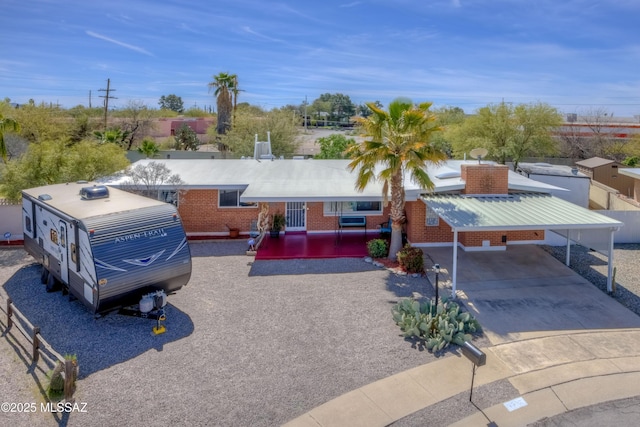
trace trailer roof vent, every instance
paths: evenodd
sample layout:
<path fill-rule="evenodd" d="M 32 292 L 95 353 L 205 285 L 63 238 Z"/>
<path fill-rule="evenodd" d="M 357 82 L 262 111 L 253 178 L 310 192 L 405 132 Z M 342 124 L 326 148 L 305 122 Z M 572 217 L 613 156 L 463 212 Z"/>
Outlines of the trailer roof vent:
<path fill-rule="evenodd" d="M 92 187 L 83 187 L 80 191 L 80 195 L 82 199 L 89 200 L 107 198 L 109 197 L 109 189 L 105 186 L 99 186 L 95 185 Z"/>
<path fill-rule="evenodd" d="M 38 199 L 42 201 L 47 201 L 52 199 L 52 197 L 48 194 L 42 194 L 38 196 Z"/>

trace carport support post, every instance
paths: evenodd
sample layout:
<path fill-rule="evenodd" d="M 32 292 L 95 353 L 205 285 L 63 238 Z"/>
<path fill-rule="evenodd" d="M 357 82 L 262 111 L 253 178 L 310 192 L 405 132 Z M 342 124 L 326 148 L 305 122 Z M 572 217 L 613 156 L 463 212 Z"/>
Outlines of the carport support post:
<path fill-rule="evenodd" d="M 454 300 L 456 295 L 457 273 L 457 258 L 458 236 L 458 230 L 454 228 L 453 248 L 452 277 L 452 297 Z"/>
<path fill-rule="evenodd" d="M 566 257 L 565 264 L 566 266 L 570 266 L 570 246 L 571 242 L 570 237 L 570 230 L 566 230 L 567 234 L 567 238 L 566 253 Z"/>
<path fill-rule="evenodd" d="M 610 231 L 609 247 L 608 254 L 608 266 L 607 285 L 607 289 L 608 293 L 611 293 L 613 288 L 612 289 L 613 282 L 612 284 L 613 278 L 612 280 L 613 272 L 613 265 L 614 243 L 614 234 L 616 230 L 613 227 Z"/>

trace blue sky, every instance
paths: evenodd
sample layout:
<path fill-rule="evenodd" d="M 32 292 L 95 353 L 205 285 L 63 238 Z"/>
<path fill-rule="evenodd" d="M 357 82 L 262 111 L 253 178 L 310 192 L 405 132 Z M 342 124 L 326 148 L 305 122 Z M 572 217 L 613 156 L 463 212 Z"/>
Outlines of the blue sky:
<path fill-rule="evenodd" d="M 355 104 L 379 100 L 386 106 L 396 96 L 407 96 L 417 102 L 432 101 L 437 106 L 459 106 L 469 113 L 485 105 L 502 101 L 515 103 L 546 102 L 567 113 L 602 108 L 618 116 L 640 115 L 640 1 L 636 0 L 325 0 L 321 2 L 252 0 L 127 0 L 94 1 L 90 0 L 3 0 L 0 27 L 3 53 L 0 57 L 0 99 L 8 97 L 14 102 L 57 102 L 66 107 L 88 103 L 91 90 L 93 107 L 101 105 L 108 77 L 117 99 L 109 101 L 111 106 L 122 107 L 130 101 L 141 101 L 155 109 L 161 95 L 176 94 L 182 98 L 186 107 L 216 104 L 206 85 L 216 73 L 229 72 L 237 74 L 242 91 L 238 100 L 267 108 L 312 101 L 324 92 L 348 94 Z"/>

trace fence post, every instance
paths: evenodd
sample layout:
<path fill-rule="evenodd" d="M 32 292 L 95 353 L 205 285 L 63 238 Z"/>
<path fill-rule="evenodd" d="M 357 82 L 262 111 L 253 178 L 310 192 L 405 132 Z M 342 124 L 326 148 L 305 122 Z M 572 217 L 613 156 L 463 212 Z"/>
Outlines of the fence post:
<path fill-rule="evenodd" d="M 39 338 L 40 328 L 38 327 L 33 327 L 32 339 L 33 341 L 33 347 L 32 358 L 33 362 L 38 362 L 39 358 L 39 343 L 40 345 Z"/>
<path fill-rule="evenodd" d="M 7 301 L 7 311 L 6 309 L 7 315 L 7 330 L 11 328 L 13 323 L 12 320 L 12 310 L 11 306 L 12 302 L 10 298 L 8 298 Z"/>
<path fill-rule="evenodd" d="M 75 368 L 72 360 L 65 359 L 64 382 L 64 396 L 66 401 L 71 400 L 73 395 L 74 389 Z"/>

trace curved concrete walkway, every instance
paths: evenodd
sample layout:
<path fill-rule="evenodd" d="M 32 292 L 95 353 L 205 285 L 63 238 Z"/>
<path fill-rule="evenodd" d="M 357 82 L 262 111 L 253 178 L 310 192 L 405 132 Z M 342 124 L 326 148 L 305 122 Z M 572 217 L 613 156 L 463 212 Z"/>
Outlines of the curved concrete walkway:
<path fill-rule="evenodd" d="M 504 404 L 496 405 L 451 425 L 458 426 L 488 425 L 487 418 L 500 426 L 520 426 L 567 411 L 607 401 L 637 396 L 640 388 L 640 328 L 618 330 L 584 331 L 505 344 L 483 349 L 487 357 L 486 365 L 477 369 L 473 388 L 506 379 L 518 390 L 526 405 L 510 412 Z M 461 393 L 470 392 L 470 363 L 465 357 L 449 357 L 383 379 L 334 399 L 289 422 L 285 426 L 385 426 L 417 411 Z"/>
<path fill-rule="evenodd" d="M 451 424 L 455 426 L 487 425 L 490 421 L 500 426 L 520 426 L 575 409 L 603 402 L 637 396 L 640 390 L 640 318 L 613 300 L 537 247 L 510 248 L 506 252 L 490 254 L 492 269 L 486 269 L 488 253 L 460 253 L 458 262 L 465 270 L 473 273 L 473 277 L 459 282 L 459 298 L 479 320 L 493 345 L 483 349 L 487 357 L 486 364 L 476 370 L 474 388 L 503 380 L 507 380 L 521 394 L 515 406 L 500 404 L 479 410 L 473 415 Z M 442 359 L 383 379 L 336 398 L 287 423 L 289 427 L 350 426 L 386 426 L 415 412 L 462 393 L 469 392 L 471 376 L 471 362 L 461 355 Z M 431 258 L 446 269 L 450 264 L 451 249 L 429 250 Z M 503 278 L 495 276 L 501 270 Z"/>

